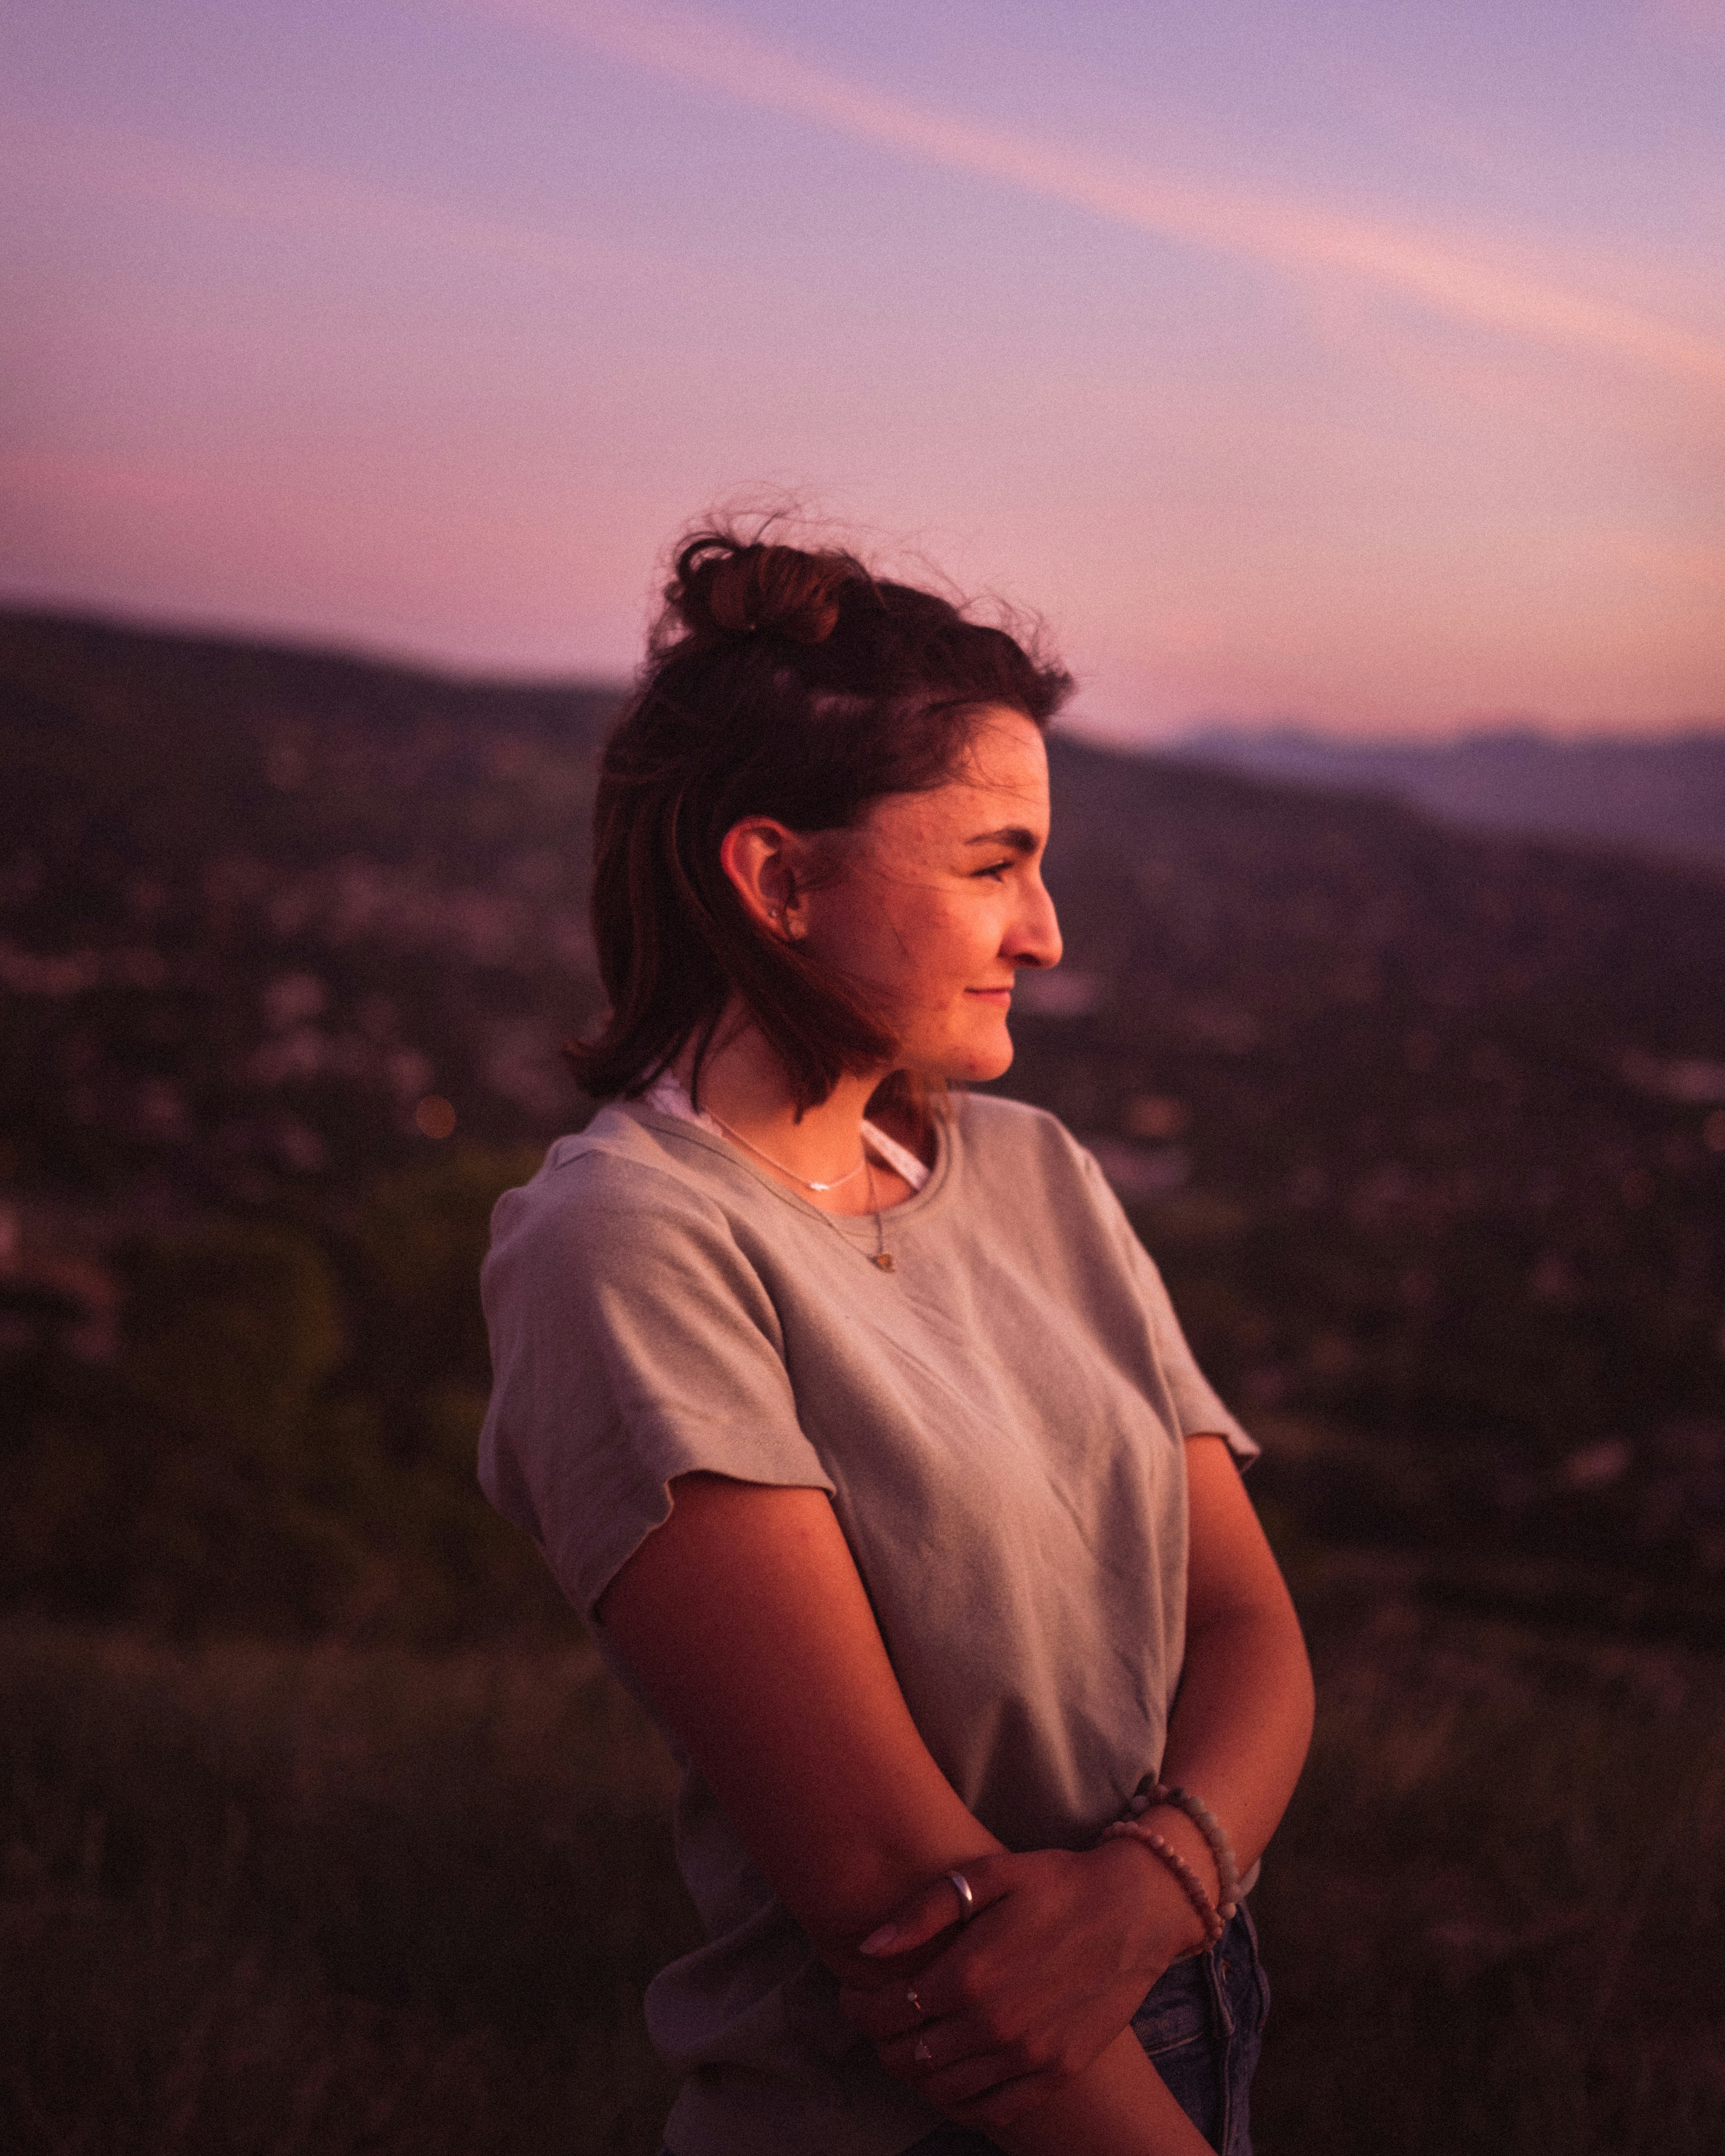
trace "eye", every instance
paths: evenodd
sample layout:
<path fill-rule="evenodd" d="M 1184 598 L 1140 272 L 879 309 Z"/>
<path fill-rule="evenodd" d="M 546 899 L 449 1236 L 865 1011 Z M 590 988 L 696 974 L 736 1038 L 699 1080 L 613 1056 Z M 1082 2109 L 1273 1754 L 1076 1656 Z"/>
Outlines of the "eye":
<path fill-rule="evenodd" d="M 998 882 L 1004 882 L 1006 875 L 1015 864 L 1012 860 L 1007 860 L 993 864 L 974 871 L 975 877 L 991 878 Z"/>

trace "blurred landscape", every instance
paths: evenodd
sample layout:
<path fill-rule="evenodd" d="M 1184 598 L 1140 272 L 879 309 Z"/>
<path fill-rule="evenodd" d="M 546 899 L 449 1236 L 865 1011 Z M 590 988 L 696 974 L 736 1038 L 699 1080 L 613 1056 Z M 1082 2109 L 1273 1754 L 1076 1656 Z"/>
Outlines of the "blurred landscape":
<path fill-rule="evenodd" d="M 593 757 L 617 690 L 475 683 L 323 654 L 16 613 L 0 617 L 0 1430 L 9 1496 L 0 1531 L 6 2023 L 0 2141 L 23 2150 L 655 2150 L 668 2091 L 639 2026 L 641 1986 L 691 1932 L 670 1857 L 666 1767 L 518 1537 L 488 1514 L 472 1479 L 489 1373 L 475 1284 L 491 1202 L 588 1112 L 557 1054 L 599 1007 L 584 914 Z M 1252 1488 L 1296 1586 L 1322 1673 L 1318 1746 L 1259 1897 L 1277 2007 L 1258 2101 L 1262 2152 L 1712 2149 L 1725 2110 L 1718 1912 L 1725 1838 L 1725 830 L 1719 737 L 1697 737 L 1688 780 L 1615 781 L 1620 814 L 1578 823 L 1560 783 L 1399 802 L 1382 766 L 1234 769 L 1210 741 L 1151 757 L 1055 741 L 1052 886 L 1068 940 L 1064 967 L 1021 984 L 1010 1091 L 1053 1107 L 1095 1151 L 1167 1275 L 1201 1359 L 1267 1446 Z"/>
<path fill-rule="evenodd" d="M 1275 780 L 1390 793 L 1446 818 L 1486 829 L 1602 840 L 1675 859 L 1725 863 L 1725 730 L 1717 725 L 1661 736 L 1592 736 L 1560 742 L 1530 726 L 1499 726 L 1435 743 L 1333 740 L 1301 728 L 1200 728 L 1189 732 L 1180 746 L 1195 758 Z"/>

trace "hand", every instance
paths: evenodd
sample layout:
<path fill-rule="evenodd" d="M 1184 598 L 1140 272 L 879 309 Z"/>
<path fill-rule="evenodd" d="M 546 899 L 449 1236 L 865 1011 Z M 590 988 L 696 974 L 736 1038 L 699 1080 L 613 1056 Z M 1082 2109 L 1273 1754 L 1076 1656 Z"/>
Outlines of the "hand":
<path fill-rule="evenodd" d="M 1110 1841 L 1081 1855 L 1057 1850 L 981 1857 L 964 1864 L 978 1913 L 961 1930 L 954 1888 L 945 1878 L 908 1897 L 863 1948 L 883 1964 L 880 1989 L 841 1990 L 842 2009 L 874 2041 L 884 2065 L 947 2115 L 967 2125 L 1001 2128 L 1034 2107 L 1089 2066 L 1129 2022 L 1143 1997 L 1171 1960 L 1203 1943 L 1202 1929 L 1179 1887 L 1149 1854 L 1129 1842 Z M 922 1954 L 943 1933 L 951 1934 L 932 1960 Z"/>

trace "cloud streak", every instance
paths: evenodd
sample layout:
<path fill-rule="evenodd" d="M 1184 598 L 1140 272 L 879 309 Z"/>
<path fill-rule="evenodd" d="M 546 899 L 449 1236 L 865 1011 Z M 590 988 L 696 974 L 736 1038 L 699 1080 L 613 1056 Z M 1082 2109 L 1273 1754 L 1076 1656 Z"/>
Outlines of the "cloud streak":
<path fill-rule="evenodd" d="M 1296 277 L 1343 277 L 1414 302 L 1440 316 L 1715 389 L 1725 391 L 1725 344 L 1614 300 L 1484 259 L 1480 251 L 1388 220 L 1362 218 L 1282 198 L 1240 192 L 1077 152 L 867 89 L 756 43 L 692 9 L 614 5 L 613 0 L 456 0 L 464 11 L 510 21 L 757 107 L 819 124 L 843 136 L 939 167 L 986 178 L 1161 239 L 1241 258 Z"/>

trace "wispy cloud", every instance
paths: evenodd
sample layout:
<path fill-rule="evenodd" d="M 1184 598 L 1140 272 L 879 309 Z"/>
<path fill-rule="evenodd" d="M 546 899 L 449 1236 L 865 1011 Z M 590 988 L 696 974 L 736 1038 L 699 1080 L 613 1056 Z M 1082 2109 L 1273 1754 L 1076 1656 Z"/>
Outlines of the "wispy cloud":
<path fill-rule="evenodd" d="M 870 90 L 750 39 L 696 10 L 604 0 L 456 0 L 464 9 L 515 22 L 756 106 L 798 117 L 911 158 L 998 181 L 1025 193 L 1077 207 L 1123 227 L 1255 261 L 1294 276 L 1344 277 L 1414 301 L 1438 315 L 1598 358 L 1607 357 L 1712 388 L 1725 389 L 1725 343 L 1617 301 L 1608 291 L 1579 289 L 1488 258 L 1489 251 L 1385 219 L 1361 218 L 1287 198 L 1236 191 L 1083 153 Z"/>

